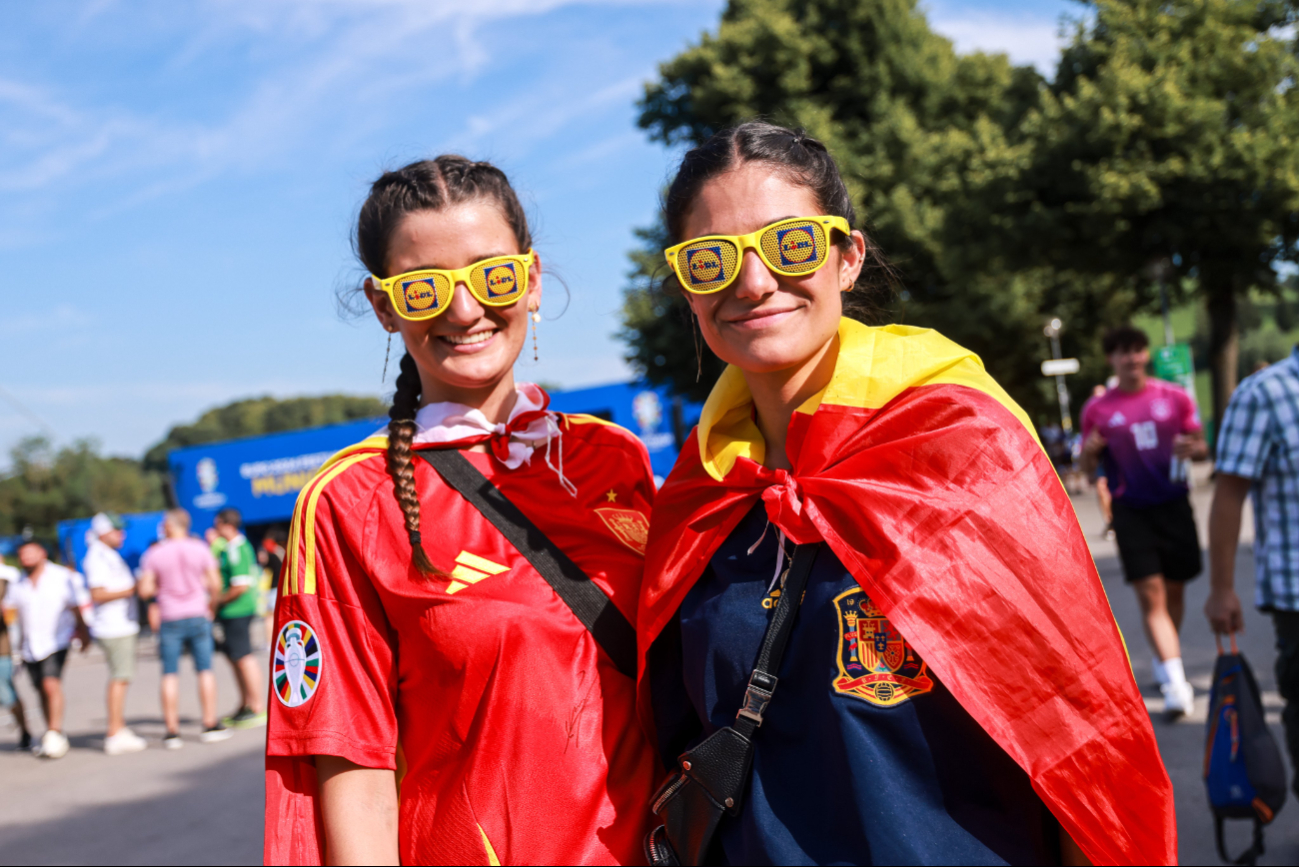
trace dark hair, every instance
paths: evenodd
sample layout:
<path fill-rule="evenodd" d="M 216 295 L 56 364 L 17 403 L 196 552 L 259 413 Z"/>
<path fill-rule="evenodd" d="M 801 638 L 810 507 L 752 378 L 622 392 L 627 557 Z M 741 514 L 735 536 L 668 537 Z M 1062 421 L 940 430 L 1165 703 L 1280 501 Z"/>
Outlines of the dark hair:
<path fill-rule="evenodd" d="M 232 507 L 228 507 L 219 511 L 215 517 L 214 523 L 228 525 L 238 529 L 242 526 L 242 518 L 238 509 Z"/>
<path fill-rule="evenodd" d="M 761 121 L 750 121 L 714 134 L 702 144 L 686 153 L 664 198 L 663 213 L 671 244 L 685 241 L 683 223 L 704 185 L 718 176 L 748 162 L 759 162 L 769 165 L 791 182 L 808 188 L 816 199 L 821 215 L 842 216 L 852 226 L 856 226 L 856 213 L 836 162 L 822 143 L 802 132 Z M 877 245 L 865 235 L 865 263 L 853 289 L 844 300 L 844 314 L 864 321 L 874 320 L 897 283 L 896 274 Z M 846 236 L 839 241 L 840 250 L 847 250 L 851 242 Z"/>
<path fill-rule="evenodd" d="M 1148 335 L 1142 330 L 1131 325 L 1124 325 L 1111 329 L 1104 334 L 1102 342 L 1103 353 L 1107 356 L 1117 351 L 1136 351 L 1147 348 L 1149 344 Z"/>
<path fill-rule="evenodd" d="M 406 215 L 419 211 L 437 211 L 445 207 L 480 200 L 496 204 L 516 237 L 520 253 L 532 248 L 532 238 L 522 205 L 503 171 L 487 162 L 475 162 L 458 155 L 442 155 L 435 159 L 416 162 L 395 171 L 386 172 L 376 180 L 360 210 L 354 244 L 356 255 L 373 276 L 388 278 L 387 254 L 393 233 Z M 415 484 L 412 444 L 416 428 L 414 421 L 423 389 L 418 368 L 410 353 L 403 354 L 390 414 L 387 466 L 394 483 L 394 495 L 402 511 L 412 551 L 412 563 L 421 574 L 446 576 L 432 564 L 420 541 L 420 505 Z"/>

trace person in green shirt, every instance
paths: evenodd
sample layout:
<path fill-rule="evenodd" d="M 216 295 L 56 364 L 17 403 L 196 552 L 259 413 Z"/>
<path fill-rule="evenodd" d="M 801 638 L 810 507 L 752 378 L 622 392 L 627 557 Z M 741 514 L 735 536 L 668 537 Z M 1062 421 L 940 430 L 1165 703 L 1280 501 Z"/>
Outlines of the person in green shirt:
<path fill-rule="evenodd" d="M 213 525 L 217 535 L 224 543 L 217 557 L 222 580 L 222 592 L 213 602 L 215 618 L 221 624 L 224 637 L 218 647 L 231 662 L 241 691 L 241 706 L 237 712 L 223 721 L 226 725 L 237 728 L 249 728 L 266 724 L 265 695 L 262 685 L 261 664 L 253 652 L 251 640 L 251 623 L 256 614 L 262 569 L 252 545 L 241 532 L 242 518 L 237 508 L 226 508 L 217 514 Z"/>

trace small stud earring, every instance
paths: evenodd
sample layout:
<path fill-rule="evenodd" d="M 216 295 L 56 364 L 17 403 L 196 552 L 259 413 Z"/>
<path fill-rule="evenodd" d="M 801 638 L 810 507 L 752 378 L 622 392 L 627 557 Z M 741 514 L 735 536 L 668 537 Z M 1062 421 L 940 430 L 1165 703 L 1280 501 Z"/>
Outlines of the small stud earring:
<path fill-rule="evenodd" d="M 541 315 L 537 309 L 533 309 L 531 313 L 532 325 L 532 332 L 534 352 L 534 362 L 539 362 L 539 357 L 537 339 L 537 325 L 541 320 Z"/>

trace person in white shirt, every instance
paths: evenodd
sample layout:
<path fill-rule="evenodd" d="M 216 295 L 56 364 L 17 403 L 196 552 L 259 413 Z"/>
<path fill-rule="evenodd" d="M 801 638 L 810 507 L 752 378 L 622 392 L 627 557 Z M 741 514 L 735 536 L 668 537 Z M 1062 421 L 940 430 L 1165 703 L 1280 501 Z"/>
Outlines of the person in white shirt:
<path fill-rule="evenodd" d="M 12 679 L 12 652 L 7 624 L 3 617 L 6 606 L 0 606 L 0 710 L 10 710 L 20 733 L 19 749 L 25 751 L 31 748 L 31 737 L 26 724 L 25 710 L 14 687 Z M 0 601 L 5 598 L 8 585 L 17 581 L 21 574 L 16 568 L 0 562 Z"/>
<path fill-rule="evenodd" d="M 148 744 L 125 725 L 124 710 L 127 691 L 134 674 L 137 638 L 139 631 L 136 580 L 127 564 L 118 552 L 125 540 L 122 521 L 114 516 L 100 512 L 93 517 L 87 536 L 87 551 L 82 562 L 82 569 L 94 608 L 89 631 L 105 654 L 109 675 L 107 691 L 107 730 L 103 749 L 108 755 L 116 755 L 143 750 Z"/>
<path fill-rule="evenodd" d="M 22 637 L 21 654 L 30 677 L 40 697 L 47 730 L 34 751 L 37 755 L 53 759 L 60 758 L 68 752 L 69 742 L 63 732 L 64 696 L 60 677 L 73 636 L 79 639 L 83 652 L 89 648 L 90 638 L 80 607 L 90 604 L 79 574 L 62 566 L 49 562 L 45 547 L 33 540 L 23 541 L 18 551 L 18 560 L 25 573 L 7 589 L 5 605 L 16 609 Z"/>

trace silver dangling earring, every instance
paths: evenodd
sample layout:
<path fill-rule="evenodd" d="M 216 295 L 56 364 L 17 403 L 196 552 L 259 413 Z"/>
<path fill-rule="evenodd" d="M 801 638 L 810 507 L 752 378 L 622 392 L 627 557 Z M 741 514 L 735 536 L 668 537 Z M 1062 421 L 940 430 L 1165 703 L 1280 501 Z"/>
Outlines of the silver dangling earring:
<path fill-rule="evenodd" d="M 697 371 L 696 382 L 700 381 L 702 377 L 702 340 L 696 315 L 691 310 L 690 315 L 697 361 Z"/>
<path fill-rule="evenodd" d="M 382 377 L 381 378 L 381 383 L 386 382 L 386 373 L 389 363 L 391 345 L 392 333 L 390 330 L 388 333 L 387 345 L 385 353 L 385 359 Z"/>
<path fill-rule="evenodd" d="M 532 324 L 532 332 L 534 352 L 534 362 L 539 362 L 539 357 L 537 341 L 537 325 L 541 320 L 541 315 L 537 309 L 534 309 L 531 314 Z"/>

